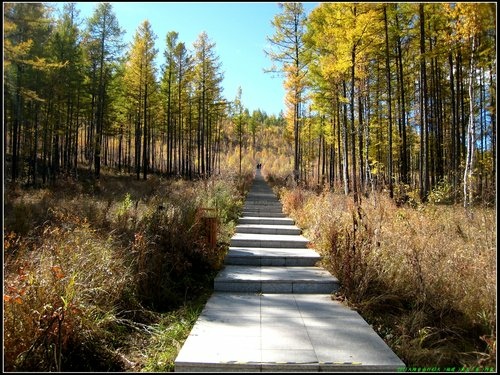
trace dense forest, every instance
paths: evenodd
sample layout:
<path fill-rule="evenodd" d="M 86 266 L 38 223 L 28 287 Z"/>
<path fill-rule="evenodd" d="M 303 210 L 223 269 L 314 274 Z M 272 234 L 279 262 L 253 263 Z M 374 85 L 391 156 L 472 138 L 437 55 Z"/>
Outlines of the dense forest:
<path fill-rule="evenodd" d="M 240 146 L 259 151 L 270 134 L 287 142 L 288 147 L 275 146 L 276 152 L 287 158 L 285 172 L 306 184 L 329 184 L 355 194 L 366 193 L 371 189 L 386 188 L 391 196 L 403 199 L 415 191 L 423 202 L 433 189 L 449 189 L 455 200 L 492 202 L 495 190 L 496 116 L 496 17 L 494 3 L 339 3 L 322 3 L 307 16 L 300 2 L 281 4 L 282 11 L 272 21 L 276 33 L 268 37 L 270 48 L 264 51 L 275 65 L 269 70 L 283 74 L 287 94 L 284 118 L 271 116 L 255 108 L 252 113 L 242 105 L 241 90 L 235 99 L 222 97 L 223 65 L 217 54 L 216 45 L 206 33 L 201 33 L 190 50 L 175 31 L 168 32 L 162 52 L 155 49 L 154 27 L 146 20 L 139 25 L 129 46 L 123 45 L 121 28 L 110 3 L 100 3 L 91 17 L 82 24 L 75 4 L 67 3 L 58 15 L 44 3 L 5 3 L 4 8 L 4 148 L 8 179 L 32 185 L 44 184 L 62 174 L 77 176 L 77 166 L 86 165 L 98 179 L 102 164 L 146 178 L 149 173 L 194 177 L 208 176 L 220 169 L 220 156 Z M 161 70 L 153 62 L 159 52 L 164 56 Z"/>
<path fill-rule="evenodd" d="M 465 371 L 496 370 L 496 3 L 320 3 L 307 15 L 302 3 L 280 3 L 263 51 L 271 66 L 261 68 L 284 79 L 284 110 L 277 115 L 245 106 L 245 86 L 238 89 L 234 98 L 223 96 L 224 63 L 217 53 L 217 43 L 203 31 L 190 46 L 174 31 L 155 36 L 154 27 L 147 19 L 138 25 L 129 44 L 123 42 L 124 33 L 110 3 L 97 3 L 92 15 L 82 19 L 75 3 L 13 3 L 4 3 L 4 124 L 3 131 L 4 165 L 4 371 L 172 371 L 175 358 L 213 288 L 213 278 L 220 269 L 257 165 L 283 204 L 283 208 L 321 254 L 324 267 L 338 277 L 343 289 L 333 297 L 358 311 L 411 369 L 439 366 Z M 216 245 L 207 242 L 206 212 L 216 212 Z"/>
<path fill-rule="evenodd" d="M 44 184 L 61 174 L 77 176 L 78 166 L 85 164 L 99 179 L 101 164 L 134 174 L 139 178 L 147 178 L 148 173 L 185 176 L 191 179 L 202 176 L 209 176 L 220 167 L 220 155 L 227 152 L 228 136 L 239 128 L 242 133 L 244 125 L 256 131 L 257 121 L 271 123 L 277 119 L 258 110 L 251 117 L 237 100 L 231 102 L 221 96 L 222 68 L 213 43 L 203 31 L 189 50 L 174 31 L 167 33 L 161 71 L 153 64 L 158 51 L 154 48 L 157 37 L 147 19 L 139 26 L 127 51 L 122 40 L 123 33 L 109 3 L 100 3 L 83 30 L 79 29 L 78 12 L 74 3 L 65 5 L 62 14 L 55 20 L 48 6 L 41 3 L 13 3 L 5 5 L 5 124 L 5 148 L 11 168 L 8 177 L 13 181 L 21 180 L 30 185 Z M 230 120 L 238 124 L 232 130 Z"/>
<path fill-rule="evenodd" d="M 466 205 L 475 197 L 491 199 L 495 189 L 496 115 L 495 105 L 496 81 L 496 24 L 494 4 L 439 3 L 429 4 L 405 3 L 370 4 L 323 3 L 306 18 L 300 3 L 283 5 L 283 14 L 275 18 L 276 33 L 270 40 L 275 48 L 268 53 L 273 60 L 281 63 L 288 90 L 287 121 L 295 139 L 294 156 L 295 176 L 301 180 L 314 178 L 320 183 L 340 184 L 346 192 L 365 192 L 381 184 L 387 188 L 391 197 L 398 191 L 417 191 L 424 202 L 432 189 L 444 184 L 456 193 L 463 183 Z"/>

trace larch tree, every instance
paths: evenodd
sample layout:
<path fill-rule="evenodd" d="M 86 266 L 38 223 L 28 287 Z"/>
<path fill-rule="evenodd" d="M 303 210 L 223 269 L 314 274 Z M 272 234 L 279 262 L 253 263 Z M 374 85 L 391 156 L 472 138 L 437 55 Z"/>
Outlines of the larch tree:
<path fill-rule="evenodd" d="M 257 150 L 258 146 L 257 139 L 257 135 L 264 124 L 265 120 L 267 116 L 266 112 L 259 109 L 255 109 L 257 110 L 253 110 L 251 117 L 249 119 L 249 130 L 252 136 L 252 145 L 253 157 L 255 160 L 255 154 Z M 260 146 L 260 141 L 259 144 Z"/>
<path fill-rule="evenodd" d="M 236 131 L 238 139 L 239 157 L 239 172 L 240 178 L 242 171 L 242 150 L 243 144 L 244 128 L 246 120 L 244 111 L 244 107 L 242 101 L 242 91 L 241 86 L 239 86 L 237 92 L 235 99 L 233 103 L 232 114 L 232 118 Z"/>
<path fill-rule="evenodd" d="M 370 47 L 374 44 L 376 45 L 380 43 L 379 37 L 381 33 L 381 20 L 379 14 L 379 10 L 375 4 L 365 3 L 367 4 L 352 4 L 349 8 L 349 20 L 344 27 L 346 30 L 345 50 L 350 52 L 350 127 L 351 143 L 352 189 L 355 202 L 359 201 L 357 175 L 356 146 L 356 133 L 361 133 L 362 123 L 362 117 L 358 116 L 357 127 L 356 124 L 355 111 L 356 97 L 361 95 L 359 87 L 356 84 L 359 76 L 367 74 L 366 67 L 367 55 L 370 51 Z M 389 128 L 392 133 L 390 114 L 389 115 Z M 392 153 L 392 146 L 390 143 L 389 153 Z M 389 158 L 389 164 L 392 165 L 392 158 Z M 392 179 L 392 171 L 391 169 L 389 178 Z M 362 155 L 360 153 L 360 163 L 362 159 Z"/>
<path fill-rule="evenodd" d="M 429 173 L 429 159 L 428 136 L 428 102 L 427 77 L 425 31 L 425 8 L 423 3 L 419 4 L 420 56 L 420 70 L 419 93 L 420 131 L 420 158 L 419 169 L 420 175 L 419 179 L 420 187 L 420 198 L 423 202 L 427 200 L 430 188 Z"/>
<path fill-rule="evenodd" d="M 107 94 L 107 89 L 113 73 L 113 65 L 120 55 L 123 48 L 122 40 L 123 32 L 113 11 L 111 3 L 99 3 L 96 7 L 93 14 L 88 20 L 87 29 L 85 37 L 85 43 L 88 50 L 89 64 L 89 72 L 92 82 L 92 102 L 91 125 L 95 130 L 95 135 L 91 143 L 93 147 L 93 156 L 95 177 L 99 178 L 100 174 L 103 133 L 107 114 L 109 96 Z"/>
<path fill-rule="evenodd" d="M 320 136 L 323 150 L 322 175 L 326 176 L 331 186 L 333 186 L 335 178 L 336 160 L 335 144 L 337 140 L 340 142 L 340 137 L 337 137 L 336 132 L 339 128 L 339 123 L 337 113 L 339 106 L 339 94 L 338 90 L 341 79 L 340 75 L 330 70 L 330 65 L 335 59 L 333 52 L 333 43 L 329 45 L 331 35 L 327 37 L 325 34 L 327 30 L 332 30 L 329 26 L 331 23 L 328 17 L 326 8 L 322 5 L 313 10 L 309 17 L 308 30 L 304 38 L 306 45 L 310 48 L 311 56 L 311 60 L 309 66 L 308 76 L 311 87 L 311 92 L 312 106 L 321 118 L 320 125 Z M 342 170 L 342 165 L 339 165 L 339 170 Z M 339 149 L 337 155 L 341 155 Z M 338 158 L 340 163 L 342 158 Z"/>
<path fill-rule="evenodd" d="M 78 139 L 80 123 L 79 119 L 82 108 L 83 84 L 84 78 L 83 57 L 80 31 L 78 25 L 80 21 L 78 17 L 79 12 L 74 3 L 68 3 L 63 6 L 62 14 L 57 22 L 48 44 L 51 62 L 60 64 L 61 68 L 56 70 L 50 75 L 50 79 L 53 83 L 51 86 L 53 91 L 51 96 L 58 111 L 63 117 L 56 120 L 54 127 L 54 145 L 52 158 L 55 172 L 59 169 L 60 163 L 65 171 L 77 175 L 78 153 Z"/>
<path fill-rule="evenodd" d="M 175 153 L 176 143 L 176 131 L 174 115 L 174 100 L 176 96 L 176 90 L 175 88 L 177 79 L 178 67 L 178 63 L 176 57 L 176 50 L 178 43 L 178 33 L 174 31 L 169 31 L 166 36 L 166 48 L 164 52 L 166 63 L 163 69 L 163 75 L 161 85 L 165 110 L 166 141 L 167 149 L 166 161 L 167 173 L 170 174 L 174 172 L 174 169 L 177 165 L 175 158 L 177 154 Z"/>
<path fill-rule="evenodd" d="M 189 141 L 191 132 L 191 125 L 188 121 L 190 116 L 189 111 L 191 99 L 190 89 L 193 73 L 193 58 L 183 42 L 178 41 L 178 32 L 171 31 L 166 34 L 166 47 L 164 52 L 165 64 L 163 67 L 163 75 L 161 81 L 161 88 L 165 112 L 165 130 L 167 137 L 167 152 L 166 159 L 167 173 L 179 173 L 184 176 L 188 174 L 188 169 L 191 170 L 191 145 Z"/>
<path fill-rule="evenodd" d="M 218 104 L 222 101 L 222 91 L 221 84 L 223 77 L 220 60 L 216 53 L 215 48 L 216 44 L 210 40 L 206 32 L 202 32 L 194 43 L 194 72 L 193 81 L 195 89 L 195 98 L 197 106 L 197 130 L 196 134 L 197 152 L 197 174 L 206 177 L 211 175 L 213 169 L 214 153 L 214 138 L 216 126 L 215 122 L 219 115 L 222 109 Z"/>
<path fill-rule="evenodd" d="M 304 36 L 306 32 L 306 22 L 307 18 L 303 6 L 301 2 L 293 2 L 289 3 L 278 3 L 282 13 L 276 14 L 271 23 L 275 30 L 274 35 L 266 37 L 270 47 L 264 50 L 265 53 L 273 62 L 278 64 L 267 70 L 268 72 L 281 73 L 285 76 L 285 81 L 284 85 L 287 91 L 286 100 L 288 111 L 288 117 L 293 126 L 294 142 L 294 179 L 298 181 L 300 174 L 300 130 L 302 105 L 304 101 L 304 95 L 306 88 L 306 80 L 307 68 L 309 63 L 308 50 L 305 45 L 304 40 Z"/>
<path fill-rule="evenodd" d="M 128 56 L 128 64 L 126 64 L 125 79 L 133 105 L 133 112 L 135 128 L 135 164 L 137 179 L 140 179 L 141 167 L 142 165 L 143 179 L 147 179 L 151 153 L 150 146 L 150 139 L 153 124 L 150 124 L 152 105 L 152 98 L 156 90 L 156 84 L 155 77 L 156 69 L 154 62 L 157 52 L 154 46 L 156 37 L 152 30 L 149 21 L 145 20 L 141 24 L 136 31 L 130 49 Z"/>
<path fill-rule="evenodd" d="M 175 48 L 175 57 L 177 70 L 176 75 L 176 109 L 178 132 L 177 146 L 178 154 L 178 168 L 184 176 L 188 174 L 188 169 L 192 170 L 191 163 L 191 145 L 189 142 L 189 135 L 191 132 L 191 125 L 188 121 L 190 117 L 189 108 L 189 103 L 191 99 L 190 94 L 190 87 L 193 76 L 193 58 L 183 42 L 178 42 Z"/>
<path fill-rule="evenodd" d="M 468 80 L 468 95 L 469 109 L 467 126 L 467 130 L 465 135 L 466 145 L 465 165 L 463 177 L 463 202 L 464 208 L 468 208 L 472 203 L 474 195 L 473 182 L 474 166 L 475 162 L 476 134 L 476 113 L 478 113 L 477 104 L 476 91 L 477 80 L 480 78 L 478 72 L 478 62 L 483 54 L 483 57 L 490 47 L 487 42 L 481 43 L 483 39 L 487 40 L 488 29 L 495 19 L 493 8 L 487 4 L 480 6 L 473 4 L 460 3 L 456 5 L 453 13 L 456 20 L 456 37 L 460 44 L 464 46 L 464 53 L 469 53 Z"/>
<path fill-rule="evenodd" d="M 116 69 L 115 75 L 112 84 L 112 90 L 116 97 L 112 104 L 113 119 L 112 134 L 118 145 L 118 149 L 116 152 L 115 162 L 118 170 L 121 173 L 123 169 L 128 168 L 129 174 L 131 165 L 130 160 L 131 128 L 131 124 L 130 120 L 132 108 L 129 99 L 125 77 L 126 64 L 124 60 L 122 60 Z"/>
<path fill-rule="evenodd" d="M 309 17 L 306 39 L 307 43 L 314 51 L 314 60 L 310 74 L 315 85 L 313 98 L 318 108 L 322 108 L 323 99 L 330 108 L 329 115 L 336 120 L 331 123 L 337 127 L 338 132 L 337 136 L 338 144 L 339 165 L 345 195 L 349 193 L 349 154 L 347 114 L 347 99 L 346 85 L 351 57 L 349 53 L 345 53 L 345 49 L 341 48 L 346 35 L 340 21 L 344 15 L 345 7 L 341 4 L 323 3 L 312 11 Z"/>
<path fill-rule="evenodd" d="M 323 3 L 311 13 L 308 28 L 307 40 L 314 50 L 317 61 L 316 66 L 312 71 L 316 83 L 319 83 L 321 90 L 331 90 L 331 93 L 316 92 L 315 98 L 321 108 L 325 106 L 320 101 L 328 100 L 332 103 L 336 102 L 338 107 L 338 121 L 342 124 L 339 128 L 339 133 L 342 140 L 343 148 L 339 154 L 342 158 L 342 165 L 344 188 L 345 193 L 352 191 L 357 201 L 357 177 L 358 173 L 356 160 L 359 159 L 362 167 L 362 130 L 364 123 L 362 112 L 361 98 L 363 94 L 362 85 L 367 74 L 368 67 L 367 63 L 370 59 L 370 54 L 375 47 L 380 44 L 381 18 L 376 7 L 370 4 L 359 4 Z M 356 147 L 356 134 L 360 145 Z M 356 104 L 359 112 L 356 118 Z M 359 157 L 355 154 L 359 147 Z"/>
<path fill-rule="evenodd" d="M 396 45 L 396 66 L 397 88 L 397 98 L 398 126 L 400 142 L 399 151 L 399 173 L 402 184 L 408 184 L 410 176 L 409 171 L 410 167 L 409 156 L 407 121 L 407 98 L 405 84 L 406 79 L 405 65 L 403 62 L 403 54 L 409 42 L 409 32 L 412 15 L 406 4 L 393 4 L 390 8 L 393 20 L 392 34 Z"/>
<path fill-rule="evenodd" d="M 40 112 L 42 104 L 46 104 L 45 80 L 49 72 L 60 68 L 61 64 L 49 64 L 47 52 L 44 48 L 49 38 L 52 27 L 47 6 L 41 3 L 5 3 L 4 8 L 4 106 L 5 119 L 4 134 L 6 144 L 4 150 L 10 150 L 12 160 L 11 167 L 11 179 L 14 183 L 24 171 L 24 160 L 31 160 L 31 169 L 36 172 L 36 164 L 38 141 L 38 126 L 40 119 Z M 34 124 L 35 129 L 31 129 Z"/>
<path fill-rule="evenodd" d="M 393 164 L 392 149 L 393 145 L 392 138 L 392 96 L 391 79 L 389 39 L 389 32 L 387 10 L 387 6 L 388 5 L 384 4 L 383 9 L 384 20 L 385 38 L 385 62 L 386 68 L 387 90 L 388 96 L 387 100 L 388 106 L 388 157 L 389 191 L 389 195 L 391 199 L 394 197 L 394 189 L 393 168 Z"/>

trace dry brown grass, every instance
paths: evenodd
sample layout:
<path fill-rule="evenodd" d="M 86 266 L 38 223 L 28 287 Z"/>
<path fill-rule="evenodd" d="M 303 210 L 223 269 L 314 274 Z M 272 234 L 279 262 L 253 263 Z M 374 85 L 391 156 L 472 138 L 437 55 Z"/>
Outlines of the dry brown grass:
<path fill-rule="evenodd" d="M 294 218 L 318 251 L 324 255 L 323 265 L 341 280 L 343 296 L 350 304 L 360 310 L 363 314 L 408 365 L 425 366 L 495 366 L 496 355 L 496 210 L 488 208 L 475 208 L 473 212 L 465 212 L 462 207 L 437 205 L 397 206 L 393 201 L 381 194 L 373 195 L 356 206 L 350 197 L 325 191 L 319 195 L 305 189 L 280 189 L 284 210 Z"/>
<path fill-rule="evenodd" d="M 156 325 L 163 311 L 173 311 L 197 299 L 211 287 L 211 279 L 220 265 L 228 239 L 243 202 L 242 194 L 248 179 L 238 180 L 226 175 L 203 181 L 168 180 L 153 176 L 146 181 L 138 181 L 131 177 L 103 173 L 99 182 L 82 176 L 81 182 L 61 181 L 54 187 L 35 190 L 7 186 L 4 225 L 4 371 L 122 371 L 130 368 L 130 362 L 121 352 L 134 336 L 152 338 L 157 332 Z M 217 247 L 207 246 L 200 207 L 216 208 L 219 219 Z M 135 364 L 134 371 L 141 367 Z"/>
<path fill-rule="evenodd" d="M 61 371 L 64 363 L 62 352 L 66 359 L 79 342 L 96 343 L 104 338 L 102 327 L 110 323 L 115 311 L 115 305 L 126 291 L 131 280 L 131 274 L 123 260 L 117 253 L 113 238 L 97 231 L 91 227 L 87 221 L 62 210 L 55 208 L 50 210 L 50 218 L 43 226 L 36 228 L 39 236 L 34 242 L 29 239 L 22 240 L 16 237 L 14 232 L 9 232 L 4 241 L 5 270 L 4 287 L 4 357 L 6 370 L 29 369 L 43 369 L 51 371 Z"/>

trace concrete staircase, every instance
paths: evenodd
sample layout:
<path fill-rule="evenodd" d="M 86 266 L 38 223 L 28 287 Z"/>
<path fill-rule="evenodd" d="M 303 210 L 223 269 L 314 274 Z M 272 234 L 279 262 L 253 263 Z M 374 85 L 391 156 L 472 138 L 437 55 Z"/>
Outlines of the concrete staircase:
<path fill-rule="evenodd" d="M 258 174 L 247 197 L 239 223 L 236 228 L 236 232 L 232 239 L 225 261 L 225 267 L 217 276 L 214 283 L 214 291 L 227 292 L 260 293 L 331 293 L 339 289 L 338 280 L 326 271 L 314 266 L 321 257 L 313 250 L 308 248 L 309 240 L 301 235 L 301 231 L 294 223 L 292 219 L 286 217 L 282 210 L 282 206 L 275 194 L 259 174 Z"/>
<path fill-rule="evenodd" d="M 321 257 L 312 249 L 308 248 L 309 241 L 303 236 L 292 220 L 283 214 L 280 203 L 257 169 L 257 174 L 247 199 L 225 260 L 225 266 L 214 279 L 214 291 L 175 360 L 175 372 L 248 372 L 298 371 L 303 372 L 338 371 L 379 371 L 388 372 L 403 371 L 405 367 L 403 363 L 358 313 L 331 299 L 331 293 L 339 288 L 338 280 L 328 272 L 315 265 Z"/>

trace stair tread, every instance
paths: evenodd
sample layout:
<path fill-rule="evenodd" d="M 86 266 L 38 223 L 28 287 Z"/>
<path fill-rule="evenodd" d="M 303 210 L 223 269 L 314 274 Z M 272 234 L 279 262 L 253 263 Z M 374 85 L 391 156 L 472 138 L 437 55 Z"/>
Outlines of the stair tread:
<path fill-rule="evenodd" d="M 338 280 L 326 270 L 321 268 L 312 266 L 306 267 L 284 267 L 280 266 L 276 267 L 272 266 L 252 266 L 226 265 L 224 269 L 220 272 L 216 278 L 219 282 L 220 280 L 247 281 L 252 281 L 256 280 L 261 281 L 286 282 L 291 281 L 297 282 L 302 281 L 319 281 L 317 282 L 332 281 L 337 282 Z"/>

